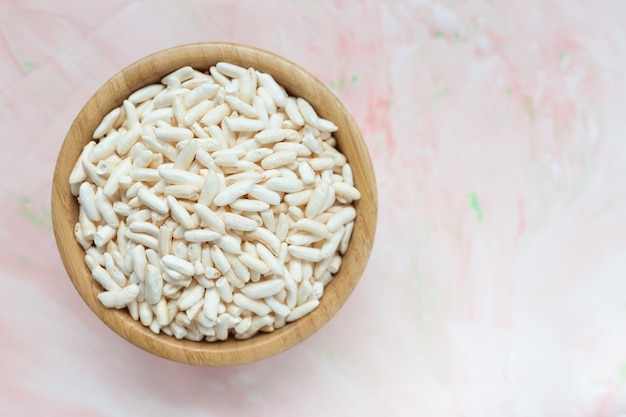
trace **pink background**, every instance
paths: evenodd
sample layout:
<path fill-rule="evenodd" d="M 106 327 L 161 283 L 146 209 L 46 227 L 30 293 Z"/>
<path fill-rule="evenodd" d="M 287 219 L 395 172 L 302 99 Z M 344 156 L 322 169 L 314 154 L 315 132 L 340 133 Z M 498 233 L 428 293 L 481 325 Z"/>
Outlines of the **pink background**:
<path fill-rule="evenodd" d="M 604 0 L 454 1 L 199 1 L 156 1 L 0 0 L 0 138 L 5 149 L 0 153 L 0 263 L 0 415 L 150 416 L 342 416 L 615 417 L 626 415 L 626 34 L 626 2 Z M 68 279 L 54 244 L 49 205 L 53 166 L 66 131 L 83 104 L 105 80 L 140 57 L 179 43 L 222 40 L 251 44 L 282 54 L 310 70 L 339 95 L 360 125 L 375 163 L 380 199 L 379 225 L 371 260 L 352 298 L 328 325 L 304 343 L 279 356 L 253 364 L 227 368 L 196 368 L 160 359 L 138 349 L 114 334 L 87 309 Z"/>

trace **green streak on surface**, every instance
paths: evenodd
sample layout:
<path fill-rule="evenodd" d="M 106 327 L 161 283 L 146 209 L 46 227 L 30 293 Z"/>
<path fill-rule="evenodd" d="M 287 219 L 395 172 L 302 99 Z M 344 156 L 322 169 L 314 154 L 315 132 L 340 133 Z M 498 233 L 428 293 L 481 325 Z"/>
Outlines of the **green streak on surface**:
<path fill-rule="evenodd" d="M 435 37 L 437 38 L 441 38 L 443 36 L 443 32 L 439 29 L 436 29 L 434 32 Z"/>
<path fill-rule="evenodd" d="M 345 86 L 345 78 L 341 78 L 336 81 L 330 81 L 328 85 L 328 87 L 338 95 L 340 96 L 342 94 L 344 86 Z"/>
<path fill-rule="evenodd" d="M 33 61 L 29 60 L 24 60 L 22 63 L 24 67 L 31 70 L 37 68 L 37 64 Z"/>
<path fill-rule="evenodd" d="M 571 57 L 570 52 L 566 50 L 562 52 L 559 55 L 558 61 L 561 66 L 564 66 L 570 61 Z"/>
<path fill-rule="evenodd" d="M 444 86 L 433 94 L 433 98 L 440 98 L 446 95 L 449 91 L 448 87 L 446 86 Z"/>
<path fill-rule="evenodd" d="M 24 217 L 25 217 L 32 223 L 37 226 L 45 229 L 49 229 L 50 225 L 47 219 L 36 212 L 22 205 L 20 209 Z"/>
<path fill-rule="evenodd" d="M 357 75 L 353 75 L 351 78 L 351 82 L 353 82 L 353 83 L 358 81 L 358 79 Z"/>
<path fill-rule="evenodd" d="M 32 70 L 38 67 L 37 63 L 29 59 L 26 59 L 22 57 L 22 55 L 21 51 L 17 49 L 13 49 L 12 54 L 16 61 L 24 68 L 28 70 Z"/>
<path fill-rule="evenodd" d="M 476 216 L 476 219 L 480 221 L 481 220 L 483 219 L 483 214 L 478 198 L 477 194 L 473 192 L 472 192 L 468 194 L 469 202 L 471 207 L 474 211 Z"/>
<path fill-rule="evenodd" d="M 19 257 L 18 260 L 19 264 L 23 266 L 28 266 L 30 265 L 30 261 L 27 259 L 23 257 Z"/>
<path fill-rule="evenodd" d="M 42 205 L 36 206 L 32 205 L 30 199 L 26 196 L 18 196 L 12 193 L 7 192 L 10 198 L 19 204 L 20 213 L 30 222 L 34 225 L 45 230 L 52 230 L 51 215 L 50 209 Z"/>
<path fill-rule="evenodd" d="M 535 114 L 534 109 L 534 105 L 531 99 L 526 99 L 525 102 L 525 107 L 526 113 L 531 120 L 534 119 Z"/>

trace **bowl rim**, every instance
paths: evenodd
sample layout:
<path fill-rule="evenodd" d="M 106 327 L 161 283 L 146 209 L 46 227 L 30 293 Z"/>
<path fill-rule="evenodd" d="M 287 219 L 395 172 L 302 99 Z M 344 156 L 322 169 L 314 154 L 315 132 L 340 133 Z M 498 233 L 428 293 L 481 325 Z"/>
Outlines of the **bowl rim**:
<path fill-rule="evenodd" d="M 358 283 L 365 268 L 373 246 L 377 220 L 377 194 L 374 168 L 366 145 L 355 121 L 337 96 L 310 72 L 288 59 L 273 52 L 244 44 L 228 42 L 199 42 L 180 45 L 157 51 L 135 61 L 118 72 L 101 85 L 83 106 L 70 126 L 59 152 L 55 166 L 52 189 L 52 223 L 58 250 L 67 273 L 74 286 L 89 308 L 113 331 L 136 346 L 153 354 L 175 361 L 194 365 L 217 366 L 241 364 L 260 360 L 290 349 L 315 333 L 332 318 L 346 301 Z M 85 122 L 89 112 L 96 110 L 101 117 L 111 110 L 110 102 L 114 101 L 119 106 L 130 93 L 120 93 L 124 90 L 132 92 L 128 79 L 136 79 L 151 68 L 154 76 L 160 78 L 172 71 L 158 68 L 172 67 L 172 56 L 187 57 L 189 61 L 198 60 L 198 54 L 211 55 L 210 61 L 217 62 L 226 53 L 234 57 L 247 56 L 258 64 L 253 68 L 266 72 L 264 59 L 281 68 L 281 74 L 285 73 L 299 81 L 311 83 L 315 88 L 312 94 L 320 96 L 312 100 L 306 97 L 311 103 L 324 97 L 333 109 L 341 110 L 341 125 L 349 127 L 350 140 L 354 142 L 357 157 L 372 179 L 357 186 L 363 192 L 362 187 L 367 188 L 368 200 L 354 203 L 358 214 L 367 209 L 367 219 L 356 216 L 355 233 L 359 227 L 368 232 L 367 239 L 357 245 L 351 244 L 344 258 L 351 256 L 353 268 L 348 272 L 340 270 L 326 288 L 333 289 L 325 292 L 318 308 L 308 315 L 272 332 L 259 334 L 247 340 L 236 340 L 231 337 L 226 341 L 213 342 L 180 340 L 162 334 L 156 335 L 138 321 L 132 320 L 127 309 L 113 310 L 104 308 L 95 297 L 102 289 L 93 279 L 85 264 L 76 265 L 76 256 L 71 255 L 78 248 L 85 253 L 74 238 L 73 229 L 76 217 L 72 221 L 70 213 L 78 204 L 69 191 L 69 174 L 77 158 L 70 158 L 91 139 L 90 126 Z M 280 84 L 284 84 L 279 77 L 272 73 Z M 325 109 L 316 109 L 323 117 Z M 76 143 L 74 136 L 80 137 L 82 142 Z M 341 288 L 335 283 L 343 279 Z M 91 125 L 100 121 L 91 119 Z M 242 64 L 243 59 L 233 63 Z M 208 70 L 197 65 L 197 69 Z M 70 223 L 73 230 L 67 230 Z M 143 85 L 151 84 L 147 80 Z"/>

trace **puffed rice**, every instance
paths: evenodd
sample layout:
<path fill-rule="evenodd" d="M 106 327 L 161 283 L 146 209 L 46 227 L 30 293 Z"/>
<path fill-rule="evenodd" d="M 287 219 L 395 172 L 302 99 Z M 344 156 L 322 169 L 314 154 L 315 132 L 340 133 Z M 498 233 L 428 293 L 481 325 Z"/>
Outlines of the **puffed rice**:
<path fill-rule="evenodd" d="M 289 96 L 271 75 L 222 61 L 204 73 L 185 66 L 163 77 L 161 82 L 139 89 L 106 115 L 93 132 L 93 140 L 84 147 L 69 177 L 71 190 L 81 206 L 74 233 L 79 244 L 85 249 L 85 261 L 94 279 L 104 290 L 97 297 L 106 308 L 128 309 L 130 315 L 152 331 L 195 341 L 225 340 L 231 335 L 239 339 L 277 329 L 310 313 L 318 306 L 326 285 L 340 269 L 343 255 L 347 251 L 357 213 L 351 202 L 361 199 L 348 159 L 334 147 L 336 124 L 320 116 L 305 98 Z"/>

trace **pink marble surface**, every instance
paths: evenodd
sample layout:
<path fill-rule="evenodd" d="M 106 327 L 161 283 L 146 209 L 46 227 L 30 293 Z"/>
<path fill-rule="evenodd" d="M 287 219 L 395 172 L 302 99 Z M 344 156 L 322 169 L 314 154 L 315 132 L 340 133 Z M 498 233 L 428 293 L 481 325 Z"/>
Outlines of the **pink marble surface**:
<path fill-rule="evenodd" d="M 626 415 L 626 71 L 625 2 L 604 0 L 446 1 L 170 1 L 0 0 L 0 138 L 2 142 L 0 188 L 0 305 L 0 415 L 184 416 L 304 416 L 308 415 L 415 416 L 616 417 Z M 152 356 L 122 340 L 91 314 L 67 279 L 54 244 L 49 207 L 52 173 L 58 149 L 75 114 L 99 85 L 120 69 L 148 53 L 182 43 L 210 40 L 239 41 L 272 50 L 305 66 L 337 92 L 362 128 L 377 171 L 380 200 L 379 228 L 371 260 L 353 297 L 327 326 L 298 347 L 273 358 L 245 366 L 213 369 L 185 366 Z"/>

